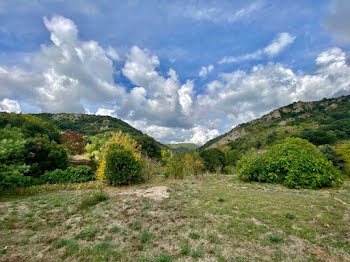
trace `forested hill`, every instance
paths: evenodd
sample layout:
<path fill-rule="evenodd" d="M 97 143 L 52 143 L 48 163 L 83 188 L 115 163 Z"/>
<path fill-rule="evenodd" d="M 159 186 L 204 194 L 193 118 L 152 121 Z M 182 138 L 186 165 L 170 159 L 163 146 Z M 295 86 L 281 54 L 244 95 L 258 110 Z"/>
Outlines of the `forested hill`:
<path fill-rule="evenodd" d="M 142 133 L 140 130 L 136 129 L 125 122 L 119 119 L 113 117 L 107 116 L 103 116 L 84 114 L 62 113 L 58 114 L 43 113 L 34 115 L 40 118 L 55 125 L 58 129 L 62 131 L 69 130 L 74 131 L 83 135 L 91 137 L 95 136 L 99 137 L 104 136 L 108 136 L 112 133 L 120 131 L 130 134 L 142 147 L 142 151 L 151 157 L 160 158 L 161 154 L 161 149 L 165 147 L 164 145 L 157 141 L 153 138 L 147 135 Z"/>
<path fill-rule="evenodd" d="M 251 148 L 262 148 L 266 145 L 270 145 L 280 141 L 287 137 L 300 137 L 308 140 L 314 144 L 318 145 L 327 144 L 332 144 L 340 140 L 346 140 L 350 139 L 350 96 L 343 96 L 338 98 L 324 99 L 319 101 L 309 102 L 298 102 L 279 108 L 260 118 L 240 125 L 236 127 L 227 133 L 213 139 L 209 141 L 200 148 L 203 149 L 228 146 L 235 150 L 242 151 Z"/>
<path fill-rule="evenodd" d="M 95 135 L 103 133 L 110 131 L 121 131 L 125 133 L 129 133 L 130 135 L 135 136 L 144 135 L 141 131 L 134 128 L 125 122 L 119 119 L 113 117 L 107 116 L 103 116 L 83 114 L 64 113 L 56 114 L 44 113 L 39 114 L 34 115 L 52 123 L 61 131 L 69 130 L 74 131 L 80 133 L 84 135 Z"/>

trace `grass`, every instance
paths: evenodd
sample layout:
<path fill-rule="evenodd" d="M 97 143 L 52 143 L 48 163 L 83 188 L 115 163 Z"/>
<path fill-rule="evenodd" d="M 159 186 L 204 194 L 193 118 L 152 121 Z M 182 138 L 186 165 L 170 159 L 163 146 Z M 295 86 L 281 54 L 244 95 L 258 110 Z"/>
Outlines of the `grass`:
<path fill-rule="evenodd" d="M 58 261 L 62 260 L 81 261 L 317 261 L 350 261 L 350 182 L 346 181 L 342 188 L 314 190 L 291 190 L 277 185 L 254 183 L 243 183 L 233 176 L 217 175 L 207 175 L 198 179 L 168 180 L 148 185 L 138 185 L 126 188 L 105 188 L 101 195 L 100 190 L 83 186 L 73 189 L 68 187 L 49 190 L 29 190 L 30 194 L 12 195 L 7 194 L 0 197 L 0 261 L 7 261 L 15 259 L 19 261 Z M 171 198 L 161 201 L 153 201 L 126 192 L 159 185 L 168 186 Z"/>

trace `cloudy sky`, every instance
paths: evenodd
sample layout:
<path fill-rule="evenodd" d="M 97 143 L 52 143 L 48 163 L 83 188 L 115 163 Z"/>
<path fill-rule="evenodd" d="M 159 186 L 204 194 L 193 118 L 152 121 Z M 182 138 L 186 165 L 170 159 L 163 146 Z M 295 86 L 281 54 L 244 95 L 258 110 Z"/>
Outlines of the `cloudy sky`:
<path fill-rule="evenodd" d="M 31 113 L 48 112 L 69 112 L 116 116 L 164 143 L 181 142 L 191 142 L 201 144 L 241 123 L 254 119 L 276 108 L 299 100 L 308 101 L 346 94 L 350 94 L 350 0 L 287 0 L 283 1 L 253 0 L 222 0 L 218 1 L 204 0 L 131 0 L 127 1 L 105 0 L 101 1 L 85 0 L 0 0 L 0 111 Z"/>

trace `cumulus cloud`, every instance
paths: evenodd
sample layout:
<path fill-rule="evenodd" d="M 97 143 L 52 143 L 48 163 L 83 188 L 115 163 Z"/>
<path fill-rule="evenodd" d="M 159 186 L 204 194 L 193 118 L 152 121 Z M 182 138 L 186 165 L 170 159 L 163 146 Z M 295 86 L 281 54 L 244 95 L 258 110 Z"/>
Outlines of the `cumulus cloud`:
<path fill-rule="evenodd" d="M 317 100 L 327 97 L 331 97 L 341 91 L 350 91 L 350 68 L 346 61 L 347 59 L 347 54 L 339 48 L 334 48 L 322 52 L 316 59 L 316 68 L 314 74 L 304 74 L 300 72 L 296 73 L 282 64 L 270 63 L 263 65 L 254 66 L 251 71 L 247 72 L 239 70 L 229 73 L 221 74 L 219 79 L 211 82 L 207 86 L 207 92 L 197 97 L 198 104 L 197 107 L 202 111 L 205 118 L 226 118 L 233 125 L 259 117 L 273 109 L 299 100 L 306 101 Z"/>
<path fill-rule="evenodd" d="M 192 123 L 187 116 L 191 113 L 191 107 L 194 97 L 193 86 L 193 82 L 189 80 L 181 84 L 176 73 L 173 69 L 169 69 L 167 76 L 162 76 L 156 69 L 160 63 L 158 57 L 152 54 L 147 50 L 135 46 L 131 48 L 122 71 L 123 75 L 129 79 L 136 87 L 125 98 L 118 114 L 125 118 L 132 120 L 147 120 L 150 125 L 156 125 L 170 127 L 184 127 L 188 128 L 192 126 Z"/>
<path fill-rule="evenodd" d="M 108 101 L 124 94 L 124 89 L 114 83 L 113 74 L 113 62 L 108 58 L 104 49 L 100 47 L 98 43 L 94 41 L 80 41 L 78 38 L 78 29 L 72 20 L 59 16 L 55 16 L 50 20 L 44 17 L 44 24 L 50 33 L 51 45 L 42 45 L 41 50 L 38 54 L 34 55 L 30 63 L 32 66 L 32 71 L 27 71 L 17 68 L 12 68 L 0 67 L 0 85 L 4 87 L 0 95 L 14 96 L 19 95 L 24 96 L 29 103 L 39 106 L 44 112 L 84 112 L 83 102 L 97 103 Z"/>
<path fill-rule="evenodd" d="M 350 1 L 346 0 L 332 0 L 330 14 L 324 19 L 323 24 L 326 29 L 332 34 L 333 34 L 336 40 L 341 44 L 350 45 L 350 21 L 349 17 L 350 9 Z"/>
<path fill-rule="evenodd" d="M 209 72 L 210 73 L 214 68 L 214 66 L 212 65 L 210 65 L 206 67 L 204 66 L 202 66 L 201 69 L 198 74 L 200 77 L 205 78 Z"/>
<path fill-rule="evenodd" d="M 21 112 L 21 108 L 19 104 L 16 100 L 13 100 L 6 98 L 1 101 L 0 102 L 0 111 L 2 112 L 6 112 L 11 113 L 9 112 L 19 113 Z"/>
<path fill-rule="evenodd" d="M 103 116 L 107 116 L 118 117 L 115 114 L 115 110 L 113 109 L 99 108 L 96 112 L 96 113 L 94 114 Z"/>
<path fill-rule="evenodd" d="M 32 56 L 29 64 L 22 68 L 0 65 L 0 111 L 21 112 L 21 107 L 15 99 L 20 98 L 23 106 L 27 104 L 38 107 L 47 112 L 90 112 L 86 105 L 91 105 L 98 109 L 95 114 L 100 115 L 108 115 L 118 117 L 160 141 L 166 143 L 186 141 L 201 144 L 236 125 L 256 118 L 271 110 L 298 100 L 308 101 L 350 92 L 350 76 L 349 55 L 339 48 L 333 48 L 320 53 L 315 60 L 315 70 L 311 73 L 295 72 L 285 65 L 273 62 L 255 66 L 248 70 L 237 70 L 227 73 L 221 73 L 217 79 L 208 83 L 199 89 L 193 79 L 182 80 L 172 68 L 164 72 L 158 57 L 150 51 L 136 46 L 131 47 L 128 53 L 123 55 L 124 65 L 118 68 L 129 83 L 128 90 L 117 84 L 113 77 L 113 60 L 117 61 L 122 56 L 111 47 L 105 50 L 96 41 L 83 41 L 79 39 L 78 29 L 72 20 L 59 16 L 55 16 L 50 19 L 44 18 L 44 23 L 50 34 L 51 44 L 42 45 L 40 51 Z M 269 45 L 255 52 L 235 59 L 242 60 L 276 56 L 296 39 L 288 33 L 281 33 Z M 199 76 L 205 78 L 215 67 L 209 65 L 201 69 Z"/>
<path fill-rule="evenodd" d="M 260 49 L 252 53 L 250 53 L 243 55 L 235 57 L 233 56 L 227 56 L 223 58 L 223 59 L 219 61 L 220 64 L 235 63 L 247 60 L 258 60 L 263 58 L 267 56 L 268 57 L 272 57 L 276 56 L 280 53 L 287 47 L 293 43 L 296 37 L 286 32 L 285 32 L 278 34 L 276 38 L 272 40 L 272 41 L 269 45 L 262 49 Z"/>

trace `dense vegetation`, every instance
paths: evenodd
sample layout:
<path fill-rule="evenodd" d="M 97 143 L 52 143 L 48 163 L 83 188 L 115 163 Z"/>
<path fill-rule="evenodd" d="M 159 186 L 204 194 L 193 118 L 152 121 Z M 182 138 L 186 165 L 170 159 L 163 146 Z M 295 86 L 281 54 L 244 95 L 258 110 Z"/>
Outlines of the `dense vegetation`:
<path fill-rule="evenodd" d="M 325 156 L 320 153 L 316 147 L 306 140 L 296 138 L 292 139 L 287 139 L 284 143 L 272 146 L 265 152 L 261 155 L 255 155 L 243 157 L 237 164 L 240 178 L 245 181 L 251 181 L 275 183 L 282 184 L 290 188 L 303 188 L 318 189 L 327 186 L 338 185 L 342 183 L 342 177 L 341 173 Z"/>
<path fill-rule="evenodd" d="M 286 138 L 302 138 L 309 141 L 316 146 L 323 155 L 345 174 L 350 176 L 349 164 L 350 164 L 346 148 L 349 148 L 350 142 L 350 96 L 326 99 L 320 101 L 304 103 L 298 102 L 275 110 L 259 119 L 240 125 L 229 132 L 209 141 L 200 148 L 202 155 L 206 155 L 206 166 L 211 166 L 210 162 L 214 162 L 219 152 L 211 150 L 214 149 L 224 152 L 226 161 L 224 165 L 224 171 L 227 166 L 235 166 L 237 160 L 241 158 L 248 152 L 255 152 L 260 153 L 266 151 L 269 147 L 283 143 Z M 210 156 L 212 152 L 213 157 Z"/>
<path fill-rule="evenodd" d="M 328 186 L 341 184 L 340 169 L 343 174 L 349 174 L 350 170 L 349 148 L 350 128 L 350 97 L 341 97 L 317 102 L 305 103 L 298 102 L 276 110 L 261 118 L 239 126 L 231 131 L 209 142 L 198 151 L 196 146 L 192 144 L 170 145 L 171 149 L 160 144 L 153 139 L 120 120 L 110 117 L 79 114 L 50 114 L 28 115 L 0 113 L 0 189 L 10 189 L 45 183 L 74 183 L 91 181 L 96 178 L 110 185 L 121 185 L 137 183 L 159 177 L 167 178 L 172 177 L 181 179 L 187 176 L 200 176 L 204 171 L 229 174 L 238 173 L 241 179 L 248 181 L 279 183 L 291 188 L 311 188 L 316 189 Z M 71 160 L 77 155 L 83 160 L 80 164 Z M 68 167 L 82 164 L 91 166 L 89 167 Z"/>

